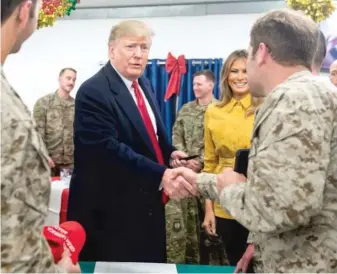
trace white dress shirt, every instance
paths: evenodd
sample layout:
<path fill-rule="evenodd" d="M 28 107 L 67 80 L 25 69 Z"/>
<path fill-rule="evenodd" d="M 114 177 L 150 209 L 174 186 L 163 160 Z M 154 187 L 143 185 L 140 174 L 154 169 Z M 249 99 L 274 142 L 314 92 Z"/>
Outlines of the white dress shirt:
<path fill-rule="evenodd" d="M 156 134 L 157 140 L 158 138 L 157 132 L 157 128 L 156 119 L 154 113 L 148 101 L 146 96 L 143 91 L 140 85 L 139 84 L 139 88 L 142 95 L 144 99 L 146 108 L 150 117 L 154 130 Z M 119 73 L 117 69 L 111 64 L 112 66 L 122 79 L 128 90 L 130 91 L 131 95 L 135 102 L 136 106 L 138 106 L 137 100 L 134 89 L 132 86 L 132 84 L 133 82 L 129 80 Z M 137 82 L 138 84 L 138 79 Z"/>

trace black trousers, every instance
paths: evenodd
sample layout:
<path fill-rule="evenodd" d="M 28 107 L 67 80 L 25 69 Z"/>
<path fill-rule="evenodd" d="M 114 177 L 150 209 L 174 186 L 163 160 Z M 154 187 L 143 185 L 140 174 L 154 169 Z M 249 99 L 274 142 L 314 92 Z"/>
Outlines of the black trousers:
<path fill-rule="evenodd" d="M 231 266 L 236 266 L 239 261 L 242 257 L 248 245 L 247 242 L 249 231 L 234 219 L 230 219 L 220 218 L 216 217 L 216 233 L 223 239 L 225 249 L 229 262 Z M 253 263 L 251 263 L 246 271 L 249 273 L 254 273 L 253 268 Z"/>

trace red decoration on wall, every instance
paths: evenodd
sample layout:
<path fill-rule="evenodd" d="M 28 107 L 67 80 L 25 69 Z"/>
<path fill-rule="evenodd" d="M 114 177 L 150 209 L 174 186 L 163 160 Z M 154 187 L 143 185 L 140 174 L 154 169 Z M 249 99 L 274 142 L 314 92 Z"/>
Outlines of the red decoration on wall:
<path fill-rule="evenodd" d="M 167 101 L 172 95 L 177 94 L 178 96 L 180 89 L 180 83 L 182 74 L 186 74 L 186 68 L 185 59 L 184 55 L 180 55 L 177 59 L 170 53 L 169 53 L 167 58 L 166 65 L 166 71 L 171 74 L 167 89 L 165 95 L 165 101 Z"/>

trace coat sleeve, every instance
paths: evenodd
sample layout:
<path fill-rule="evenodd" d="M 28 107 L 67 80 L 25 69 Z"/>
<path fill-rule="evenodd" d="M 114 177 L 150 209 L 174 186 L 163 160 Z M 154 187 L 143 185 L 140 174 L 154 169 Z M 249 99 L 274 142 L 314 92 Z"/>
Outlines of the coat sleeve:
<path fill-rule="evenodd" d="M 265 124 L 261 124 L 259 132 L 264 132 L 266 136 L 260 136 L 260 145 L 252 148 L 250 159 L 247 182 L 233 184 L 224 188 L 219 196 L 220 204 L 239 222 L 252 232 L 273 233 L 281 233 L 309 223 L 312 216 L 316 215 L 323 207 L 323 193 L 325 186 L 327 168 L 329 159 L 329 141 L 324 142 L 326 135 L 318 113 L 312 110 L 309 103 L 301 102 L 301 111 L 297 105 L 296 98 L 284 98 L 270 113 Z M 205 194 L 210 193 L 216 196 L 216 179 L 200 177 L 197 182 Z M 270 128 L 262 128 L 268 126 Z"/>
<path fill-rule="evenodd" d="M 37 130 L 40 134 L 43 140 L 45 141 L 45 136 L 46 118 L 46 110 L 45 105 L 41 97 L 35 104 L 33 110 L 33 116 L 36 122 L 37 126 Z"/>
<path fill-rule="evenodd" d="M 170 161 L 171 155 L 174 151 L 179 150 L 179 148 L 177 148 L 169 142 L 167 134 L 165 130 L 164 129 L 163 135 L 166 135 L 161 137 L 164 137 L 158 141 L 160 141 L 161 148 L 163 153 L 164 159 L 167 165 L 169 165 Z M 146 83 L 147 83 L 147 87 L 148 87 L 150 91 L 150 95 L 152 98 L 159 117 L 160 121 L 156 121 L 162 123 L 164 127 L 164 125 L 161 119 L 160 114 L 160 110 L 156 99 L 155 98 L 155 94 L 154 89 L 150 80 L 146 78 L 143 78 Z"/>
<path fill-rule="evenodd" d="M 76 97 L 75 110 L 75 121 L 74 125 L 75 143 L 79 146 L 74 149 L 82 149 L 93 155 L 97 155 L 109 161 L 111 165 L 118 166 L 120 174 L 125 174 L 126 177 L 129 177 L 131 172 L 133 178 L 141 178 L 141 180 L 130 180 L 130 183 L 141 184 L 146 189 L 151 189 L 157 191 L 160 185 L 162 177 L 166 167 L 157 163 L 146 157 L 134 151 L 131 147 L 119 140 L 118 135 L 118 122 L 110 106 L 107 105 L 111 102 L 106 102 L 105 97 L 98 95 L 99 91 L 94 87 L 87 84 L 80 88 Z M 157 182 L 154 184 L 149 184 L 149 182 Z"/>

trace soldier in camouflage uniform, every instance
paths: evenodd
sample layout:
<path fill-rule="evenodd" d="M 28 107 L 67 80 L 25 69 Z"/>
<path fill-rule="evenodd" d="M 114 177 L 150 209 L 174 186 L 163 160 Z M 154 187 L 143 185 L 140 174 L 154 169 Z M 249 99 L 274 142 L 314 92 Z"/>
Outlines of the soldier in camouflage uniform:
<path fill-rule="evenodd" d="M 52 176 L 59 176 L 61 168 L 73 168 L 73 151 L 74 153 L 73 136 L 74 108 L 75 106 L 74 98 L 70 97 L 70 93 L 74 87 L 76 79 L 76 71 L 72 68 L 63 68 L 59 75 L 59 89 L 55 92 L 38 99 L 34 107 L 34 117 L 37 123 L 39 133 L 40 133 L 47 147 L 49 155 L 49 163 L 52 170 Z"/>
<path fill-rule="evenodd" d="M 202 195 L 219 202 L 237 220 L 252 232 L 250 238 L 256 247 L 254 257 L 260 262 L 258 271 L 271 273 L 290 272 L 320 273 L 337 272 L 337 89 L 331 84 L 311 75 L 309 70 L 316 48 L 318 29 L 315 23 L 300 13 L 288 10 L 270 11 L 257 21 L 252 28 L 250 54 L 247 67 L 248 79 L 252 95 L 268 96 L 256 115 L 249 158 L 248 179 L 232 170 L 226 170 L 221 174 L 194 174 L 188 169 L 181 168 L 180 173 L 191 183 L 196 185 Z"/>
<path fill-rule="evenodd" d="M 196 73 L 193 78 L 193 89 L 196 99 L 184 105 L 179 112 L 173 127 L 173 145 L 179 150 L 184 152 L 189 155 L 199 155 L 199 157 L 188 162 L 188 167 L 198 172 L 203 168 L 204 150 L 204 114 L 209 104 L 216 101 L 212 94 L 215 80 L 214 74 L 211 71 L 205 70 Z M 170 200 L 166 206 L 167 256 L 167 262 L 181 264 L 200 264 L 200 254 L 199 250 L 200 242 L 200 223 L 199 208 L 197 198 L 193 197 L 184 199 L 180 201 Z"/>
<path fill-rule="evenodd" d="M 47 215 L 50 193 L 50 173 L 45 146 L 35 127 L 35 123 L 29 111 L 19 96 L 9 84 L 1 68 L 1 194 L 1 273 L 13 272 L 26 273 L 51 273 L 80 272 L 80 267 L 72 264 L 70 257 L 66 255 L 56 266 L 47 242 L 42 233 L 42 229 Z M 33 32 L 36 25 L 39 7 L 38 0 L 14 0 L 10 1 L 2 0 L 1 5 L 1 33 L 7 38 L 1 40 L 1 65 L 3 66 L 8 54 L 17 52 L 23 43 Z"/>
<path fill-rule="evenodd" d="M 320 30 L 319 36 L 317 42 L 317 48 L 313 62 L 311 68 L 312 74 L 316 76 L 320 74 L 320 70 L 323 62 L 326 55 L 326 40 L 324 35 L 322 31 Z M 241 270 L 245 273 L 249 264 L 252 260 L 254 256 L 254 247 L 253 240 L 254 236 L 251 232 L 247 240 L 249 244 L 244 254 L 241 259 L 237 264 L 236 268 L 236 272 Z M 254 265 L 255 265 L 255 269 L 261 269 L 261 261 L 257 261 L 257 258 L 255 258 Z"/>

